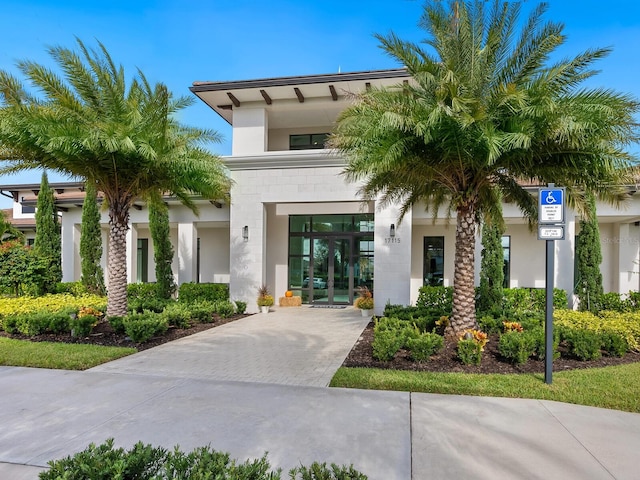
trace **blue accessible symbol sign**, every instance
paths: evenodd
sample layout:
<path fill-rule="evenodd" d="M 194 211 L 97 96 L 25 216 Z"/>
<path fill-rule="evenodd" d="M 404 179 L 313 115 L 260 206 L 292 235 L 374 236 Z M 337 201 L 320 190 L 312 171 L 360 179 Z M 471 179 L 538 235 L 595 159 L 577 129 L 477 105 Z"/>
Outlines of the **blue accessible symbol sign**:
<path fill-rule="evenodd" d="M 539 191 L 539 223 L 551 223 L 553 224 L 564 223 L 564 188 L 541 188 Z"/>

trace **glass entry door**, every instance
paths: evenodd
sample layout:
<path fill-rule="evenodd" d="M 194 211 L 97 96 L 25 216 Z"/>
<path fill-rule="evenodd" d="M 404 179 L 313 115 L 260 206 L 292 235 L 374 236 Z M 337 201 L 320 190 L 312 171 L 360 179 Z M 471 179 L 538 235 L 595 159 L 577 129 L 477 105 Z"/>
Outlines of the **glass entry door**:
<path fill-rule="evenodd" d="M 341 304 L 348 304 L 352 301 L 353 281 L 352 248 L 352 237 L 316 237 L 312 238 L 312 252 L 310 274 L 307 284 L 310 289 L 309 298 L 312 303 Z"/>

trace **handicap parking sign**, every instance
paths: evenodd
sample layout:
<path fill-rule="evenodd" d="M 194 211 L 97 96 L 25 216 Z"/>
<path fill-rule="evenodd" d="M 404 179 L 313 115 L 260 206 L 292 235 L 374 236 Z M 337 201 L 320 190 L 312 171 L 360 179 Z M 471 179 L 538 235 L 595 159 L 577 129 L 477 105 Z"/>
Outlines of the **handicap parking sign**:
<path fill-rule="evenodd" d="M 564 223 L 564 188 L 539 188 L 539 223 L 550 223 L 555 224 Z"/>

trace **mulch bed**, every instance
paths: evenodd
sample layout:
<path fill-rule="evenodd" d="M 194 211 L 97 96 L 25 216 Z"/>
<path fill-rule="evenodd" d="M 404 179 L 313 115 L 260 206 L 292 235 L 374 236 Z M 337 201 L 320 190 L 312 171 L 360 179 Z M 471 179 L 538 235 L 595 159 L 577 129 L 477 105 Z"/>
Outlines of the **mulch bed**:
<path fill-rule="evenodd" d="M 249 316 L 248 314 L 236 315 L 226 318 L 222 318 L 214 313 L 212 322 L 206 323 L 196 324 L 187 329 L 183 329 L 170 327 L 164 335 L 155 337 L 144 343 L 135 343 L 125 334 L 119 334 L 115 333 L 108 322 L 103 319 L 94 327 L 90 336 L 86 337 L 73 337 L 69 334 L 44 334 L 31 337 L 20 334 L 10 334 L 0 331 L 0 336 L 9 338 L 27 340 L 38 342 L 57 342 L 100 345 L 105 346 L 130 347 L 136 348 L 139 352 L 187 336 L 237 320 Z"/>
<path fill-rule="evenodd" d="M 404 350 L 399 351 L 393 360 L 384 362 L 375 360 L 372 355 L 373 328 L 374 323 L 370 322 L 354 346 L 342 366 L 347 367 L 363 367 L 415 371 L 507 374 L 514 373 L 544 373 L 545 369 L 544 360 L 531 359 L 524 365 L 514 365 L 503 359 L 498 351 L 498 335 L 491 335 L 483 353 L 480 366 L 462 364 L 457 358 L 455 341 L 445 340 L 445 348 L 427 362 L 417 362 L 412 360 L 408 351 Z M 591 361 L 583 361 L 563 356 L 553 361 L 553 371 L 558 372 L 572 369 L 601 367 L 640 362 L 640 353 L 631 352 L 622 357 L 611 357 L 604 355 L 599 359 Z M 559 349 L 564 355 L 562 344 Z"/>

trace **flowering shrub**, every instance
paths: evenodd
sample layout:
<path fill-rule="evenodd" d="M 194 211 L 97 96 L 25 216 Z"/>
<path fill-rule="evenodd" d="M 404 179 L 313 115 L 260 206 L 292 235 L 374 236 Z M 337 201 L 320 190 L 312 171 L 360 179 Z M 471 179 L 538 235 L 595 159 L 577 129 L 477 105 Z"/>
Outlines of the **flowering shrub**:
<path fill-rule="evenodd" d="M 508 332 L 512 331 L 519 332 L 523 332 L 523 328 L 520 323 L 516 322 L 503 322 L 503 324 L 504 332 Z"/>
<path fill-rule="evenodd" d="M 82 307 L 78 312 L 77 316 L 80 317 L 92 316 L 97 318 L 102 316 L 103 314 L 102 312 L 92 307 Z"/>
<path fill-rule="evenodd" d="M 478 344 L 480 348 L 480 351 L 483 351 L 485 346 L 488 341 L 488 335 L 480 330 L 470 329 L 466 329 L 461 336 L 461 340 L 471 340 Z"/>
<path fill-rule="evenodd" d="M 569 310 L 556 310 L 554 313 L 554 322 L 557 326 L 572 329 L 584 329 L 593 331 L 599 333 L 606 333 L 617 334 L 623 337 L 631 350 L 640 351 L 640 312 L 627 313 L 609 312 L 602 312 L 598 315 L 588 312 L 580 312 Z"/>

